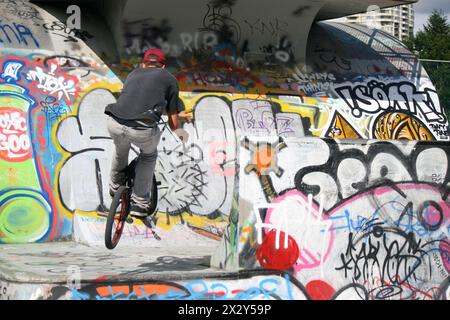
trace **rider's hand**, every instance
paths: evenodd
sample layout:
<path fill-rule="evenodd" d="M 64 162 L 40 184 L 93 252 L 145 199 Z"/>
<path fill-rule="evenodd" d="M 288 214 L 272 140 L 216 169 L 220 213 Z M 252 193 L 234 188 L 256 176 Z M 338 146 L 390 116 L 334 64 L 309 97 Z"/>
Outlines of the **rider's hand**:
<path fill-rule="evenodd" d="M 188 112 L 184 111 L 181 111 L 178 115 L 178 116 L 181 120 L 181 122 L 185 122 L 190 123 L 193 121 L 193 116 L 192 111 Z"/>

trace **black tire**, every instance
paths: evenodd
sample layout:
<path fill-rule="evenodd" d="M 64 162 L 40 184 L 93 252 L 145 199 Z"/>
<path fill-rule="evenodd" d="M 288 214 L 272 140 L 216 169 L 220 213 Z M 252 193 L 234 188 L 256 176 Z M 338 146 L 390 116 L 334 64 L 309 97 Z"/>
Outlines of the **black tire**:
<path fill-rule="evenodd" d="M 153 175 L 153 179 L 151 193 L 150 204 L 149 211 L 149 215 L 153 215 L 155 212 L 157 208 L 158 200 L 158 184 L 156 180 L 155 175 Z"/>
<path fill-rule="evenodd" d="M 105 244 L 108 249 L 114 249 L 117 245 L 119 241 L 123 231 L 125 223 L 130 211 L 130 194 L 129 189 L 125 186 L 121 186 L 116 193 L 111 204 L 107 220 L 105 232 Z M 119 228 L 114 229 L 114 223 L 116 219 L 117 211 L 120 204 L 122 204 L 118 226 L 122 226 L 119 230 Z"/>

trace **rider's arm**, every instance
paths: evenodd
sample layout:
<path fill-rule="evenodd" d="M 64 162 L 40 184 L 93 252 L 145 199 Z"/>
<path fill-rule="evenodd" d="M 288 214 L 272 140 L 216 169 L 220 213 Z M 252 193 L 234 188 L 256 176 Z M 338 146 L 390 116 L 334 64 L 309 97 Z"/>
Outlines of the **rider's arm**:
<path fill-rule="evenodd" d="M 172 113 L 168 113 L 168 119 L 169 127 L 170 127 L 172 131 L 174 131 L 180 128 L 180 123 L 179 119 L 178 114 L 177 112 L 170 112 Z"/>
<path fill-rule="evenodd" d="M 178 114 L 179 113 L 169 113 L 168 116 L 168 122 L 171 129 L 175 134 L 181 141 L 181 142 L 185 143 L 188 141 L 189 135 L 187 131 L 183 129 L 182 130 L 181 124 L 182 126 L 181 120 Z"/>
<path fill-rule="evenodd" d="M 168 124 L 171 129 L 178 137 L 181 141 L 186 142 L 188 139 L 188 133 L 184 130 L 182 128 L 184 122 L 189 122 L 192 120 L 192 116 L 185 112 L 185 107 L 182 101 L 179 96 L 179 92 L 178 83 L 175 81 L 171 87 L 168 94 L 168 109 L 167 107 L 168 115 Z"/>
<path fill-rule="evenodd" d="M 179 92 L 178 83 L 174 82 L 170 88 L 168 94 L 168 99 L 167 97 L 168 105 L 167 112 L 168 114 L 169 126 L 173 132 L 174 131 L 181 128 L 185 122 L 192 122 L 192 112 L 186 112 L 185 107 L 183 102 L 179 96 Z"/>

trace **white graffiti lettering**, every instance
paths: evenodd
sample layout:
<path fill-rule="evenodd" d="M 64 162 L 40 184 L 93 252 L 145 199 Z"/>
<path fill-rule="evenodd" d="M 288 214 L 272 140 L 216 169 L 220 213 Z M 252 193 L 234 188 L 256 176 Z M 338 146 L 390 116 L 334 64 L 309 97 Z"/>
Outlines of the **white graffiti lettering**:
<path fill-rule="evenodd" d="M 421 114 L 427 121 L 434 122 L 445 123 L 446 119 L 442 109 L 440 106 L 438 97 L 436 91 L 428 88 L 419 91 L 414 84 L 406 81 L 385 83 L 374 80 L 368 82 L 360 84 L 352 84 L 348 83 L 334 87 L 334 91 L 344 100 L 351 109 L 352 113 L 355 117 L 361 117 L 363 113 L 373 114 L 387 110 L 395 110 L 409 113 L 413 115 Z"/>
<path fill-rule="evenodd" d="M 57 66 L 55 65 L 51 65 L 51 73 L 46 73 L 42 68 L 38 67 L 34 70 L 30 71 L 27 76 L 27 79 L 31 81 L 38 81 L 37 87 L 42 90 L 42 91 L 51 95 L 57 95 L 59 101 L 64 96 L 65 100 L 70 100 L 70 96 L 74 96 L 76 92 L 76 85 L 75 81 L 71 80 L 67 80 L 61 76 L 59 77 L 54 74 Z"/>
<path fill-rule="evenodd" d="M 12 111 L 7 110 L 6 112 L 0 113 L 0 155 L 8 160 L 12 160 L 27 157 L 30 151 L 30 141 L 27 135 L 27 128 L 25 115 L 18 111 Z"/>

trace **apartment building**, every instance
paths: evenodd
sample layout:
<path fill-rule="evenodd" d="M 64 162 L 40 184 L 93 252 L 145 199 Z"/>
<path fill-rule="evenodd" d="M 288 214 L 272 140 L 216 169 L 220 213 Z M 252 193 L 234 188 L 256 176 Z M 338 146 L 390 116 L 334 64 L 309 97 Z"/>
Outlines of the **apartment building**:
<path fill-rule="evenodd" d="M 412 4 L 404 5 L 383 9 L 376 6 L 369 6 L 367 12 L 365 13 L 353 15 L 346 17 L 346 22 L 361 24 L 373 28 L 381 29 L 396 37 L 402 41 L 409 37 L 413 34 L 414 26 L 414 12 Z"/>

